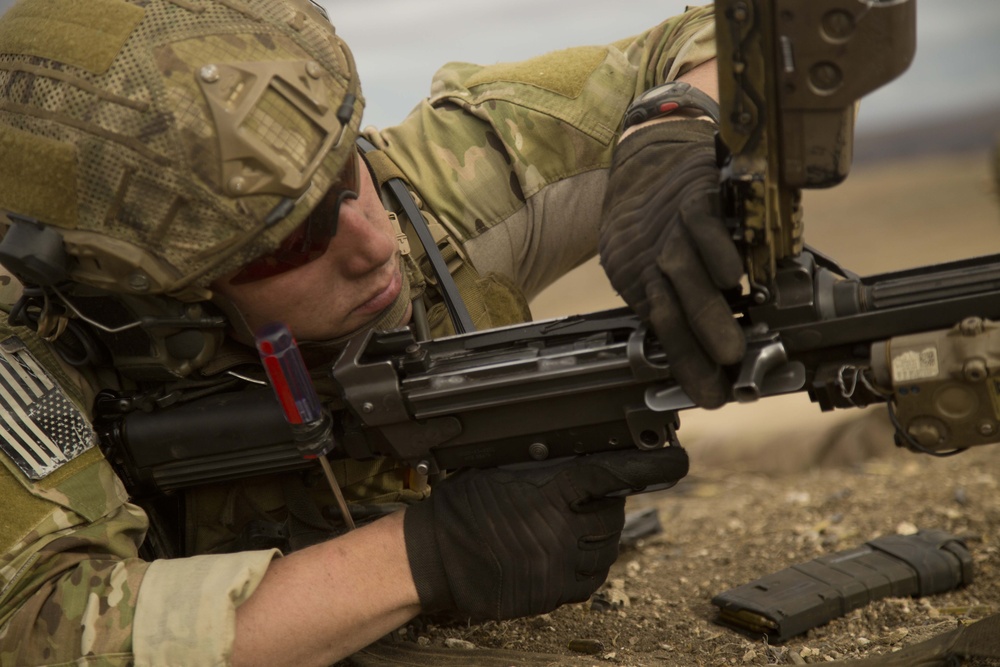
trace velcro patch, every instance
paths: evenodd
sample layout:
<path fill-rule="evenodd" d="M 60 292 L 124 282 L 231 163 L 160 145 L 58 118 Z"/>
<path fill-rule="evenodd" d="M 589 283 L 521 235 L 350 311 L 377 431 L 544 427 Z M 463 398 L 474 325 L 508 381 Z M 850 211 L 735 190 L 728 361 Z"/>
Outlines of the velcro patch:
<path fill-rule="evenodd" d="M 468 88 L 490 83 L 506 82 L 527 84 L 538 87 L 571 99 L 577 98 L 581 93 L 589 77 L 604 61 L 609 54 L 605 47 L 584 46 L 556 51 L 521 62 L 503 63 L 487 66 L 464 82 Z"/>
<path fill-rule="evenodd" d="M 0 448 L 30 480 L 40 480 L 94 446 L 96 439 L 93 429 L 86 417 L 65 394 L 17 337 L 10 337 L 0 345 Z"/>
<path fill-rule="evenodd" d="M 47 58 L 81 68 L 96 74 L 101 74 L 107 71 L 125 42 L 144 17 L 145 11 L 138 6 L 121 0 L 22 0 L 6 12 L 0 22 L 0 40 L 6 53 Z"/>
<path fill-rule="evenodd" d="M 5 210 L 34 218 L 63 228 L 72 229 L 77 227 L 77 151 L 74 145 L 46 137 L 34 135 L 12 127 L 0 127 L 0 181 L 5 185 L 0 191 L 0 207 Z"/>

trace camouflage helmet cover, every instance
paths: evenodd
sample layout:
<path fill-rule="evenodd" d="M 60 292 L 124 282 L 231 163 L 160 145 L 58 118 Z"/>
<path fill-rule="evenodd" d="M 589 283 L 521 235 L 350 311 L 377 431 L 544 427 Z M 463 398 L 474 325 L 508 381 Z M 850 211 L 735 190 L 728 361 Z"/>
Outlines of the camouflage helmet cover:
<path fill-rule="evenodd" d="M 166 294 L 184 300 L 209 299 L 211 281 L 276 248 L 319 202 L 346 162 L 358 132 L 363 102 L 351 53 L 316 6 L 307 0 L 21 0 L 0 19 L 0 211 L 28 219 L 57 229 L 73 262 L 69 272 L 73 281 L 114 292 L 134 294 Z"/>

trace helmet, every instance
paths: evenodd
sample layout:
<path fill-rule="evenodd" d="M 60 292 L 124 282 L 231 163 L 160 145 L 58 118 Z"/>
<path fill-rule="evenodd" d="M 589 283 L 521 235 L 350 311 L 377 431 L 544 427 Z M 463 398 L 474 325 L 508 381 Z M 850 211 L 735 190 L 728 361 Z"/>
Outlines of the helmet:
<path fill-rule="evenodd" d="M 318 5 L 306 0 L 21 0 L 0 18 L 0 214 L 6 232 L 0 247 L 0 261 L 24 283 L 65 301 L 74 293 L 69 318 L 97 324 L 106 333 L 119 328 L 113 321 L 133 319 L 174 320 L 180 329 L 219 329 L 222 325 L 195 303 L 211 299 L 210 282 L 273 250 L 321 200 L 354 149 L 364 102 L 352 56 Z M 187 335 L 182 358 L 166 364 L 172 375 L 182 375 L 207 361 L 215 346 Z M 79 305 L 88 299 L 99 304 L 103 322 Z M 169 353 L 161 331 L 154 356 Z M 108 294 L 117 302 L 109 313 Z"/>

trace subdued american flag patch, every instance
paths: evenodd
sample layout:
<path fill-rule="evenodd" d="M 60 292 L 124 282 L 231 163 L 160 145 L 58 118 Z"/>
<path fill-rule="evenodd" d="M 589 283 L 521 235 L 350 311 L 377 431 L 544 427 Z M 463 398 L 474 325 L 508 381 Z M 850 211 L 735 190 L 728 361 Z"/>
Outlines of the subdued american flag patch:
<path fill-rule="evenodd" d="M 96 437 L 90 423 L 36 360 L 17 337 L 5 339 L 0 347 L 0 448 L 28 478 L 35 480 L 41 479 L 94 446 Z"/>

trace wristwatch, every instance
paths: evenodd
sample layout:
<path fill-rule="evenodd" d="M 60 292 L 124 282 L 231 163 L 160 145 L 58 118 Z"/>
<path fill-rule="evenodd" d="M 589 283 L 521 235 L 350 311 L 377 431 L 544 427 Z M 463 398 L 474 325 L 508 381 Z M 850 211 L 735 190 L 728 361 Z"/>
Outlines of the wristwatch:
<path fill-rule="evenodd" d="M 687 83 L 674 81 L 663 83 L 644 92 L 629 105 L 623 118 L 622 131 L 651 119 L 668 115 L 684 109 L 694 109 L 710 117 L 714 122 L 718 123 L 720 114 L 718 103 L 702 91 Z"/>

